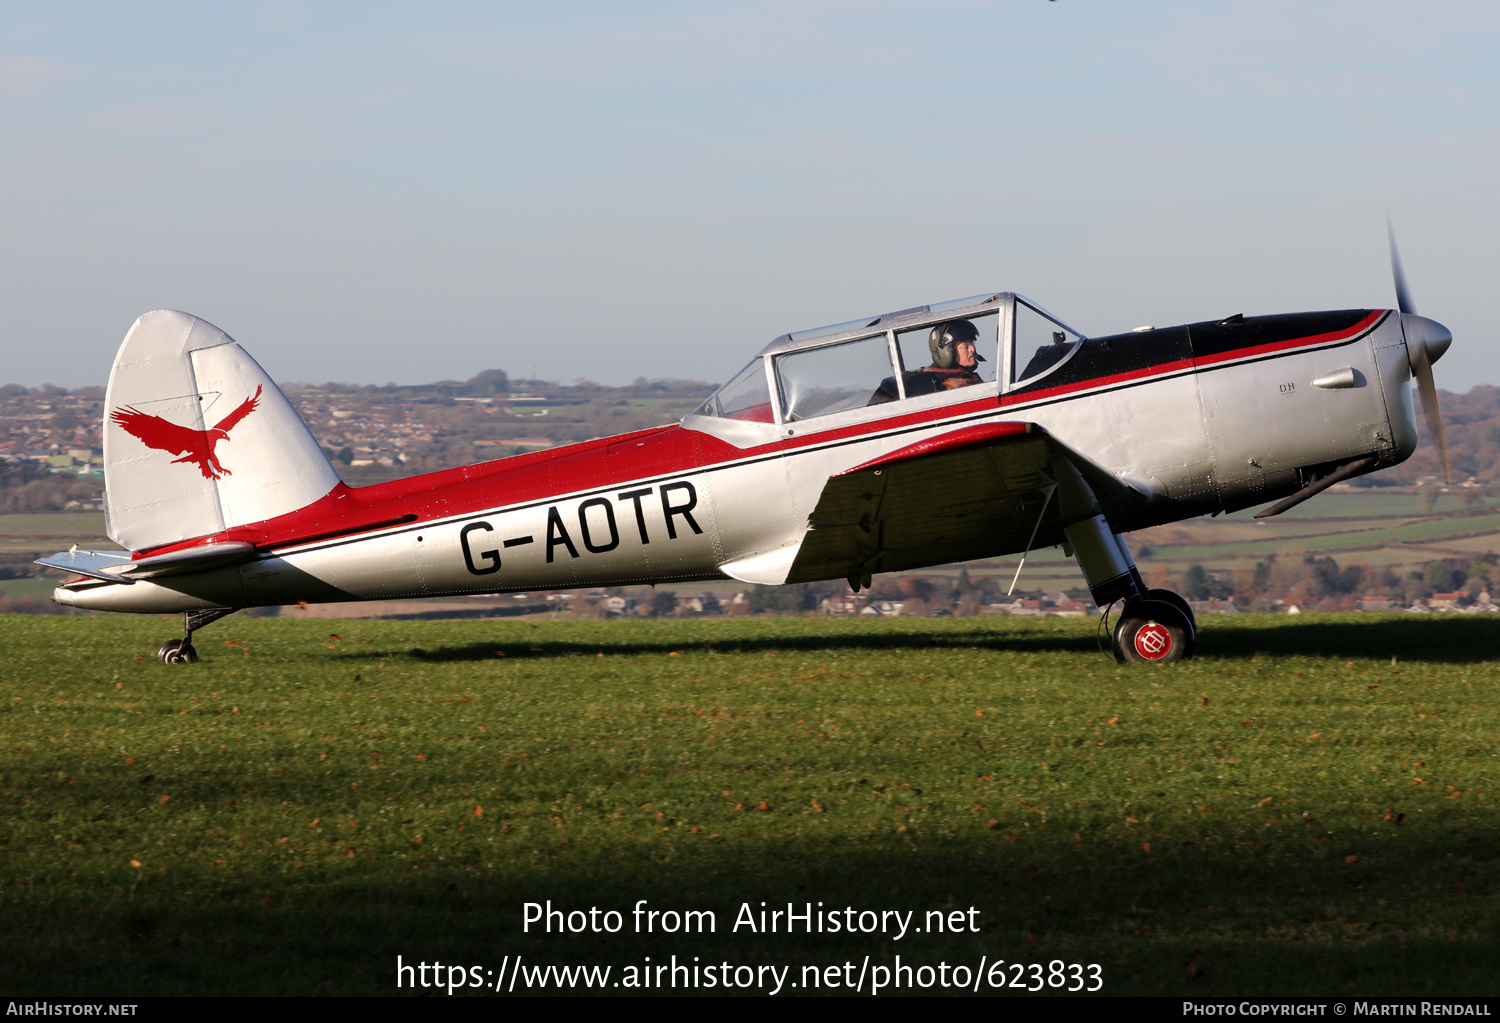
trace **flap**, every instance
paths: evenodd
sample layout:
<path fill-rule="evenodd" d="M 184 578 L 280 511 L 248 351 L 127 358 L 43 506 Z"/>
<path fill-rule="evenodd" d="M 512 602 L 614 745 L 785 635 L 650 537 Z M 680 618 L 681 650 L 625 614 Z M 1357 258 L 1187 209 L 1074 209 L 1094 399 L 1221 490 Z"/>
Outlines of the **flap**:
<path fill-rule="evenodd" d="M 809 528 L 786 581 L 795 582 L 842 577 L 856 579 L 878 572 L 898 571 L 1011 554 L 1062 543 L 1065 509 L 1049 497 L 1057 481 L 1053 460 L 1066 457 L 1094 490 L 1100 509 L 1110 522 L 1123 522 L 1150 497 L 1057 441 L 1036 423 L 1000 422 L 964 428 L 926 439 L 830 478 L 810 518 Z"/>

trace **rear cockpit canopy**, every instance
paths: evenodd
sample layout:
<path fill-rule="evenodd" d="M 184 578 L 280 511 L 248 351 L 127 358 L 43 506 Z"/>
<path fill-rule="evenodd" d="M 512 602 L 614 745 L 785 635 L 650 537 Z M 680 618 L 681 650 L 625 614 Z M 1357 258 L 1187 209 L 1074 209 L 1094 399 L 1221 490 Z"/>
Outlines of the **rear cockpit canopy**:
<path fill-rule="evenodd" d="M 1001 291 L 851 320 L 780 336 L 695 411 L 694 416 L 779 425 L 827 417 L 826 426 L 869 416 L 858 411 L 875 405 L 914 402 L 923 407 L 979 397 L 1023 383 L 1031 384 L 1063 364 L 1074 352 L 1082 336 L 1034 303 Z"/>

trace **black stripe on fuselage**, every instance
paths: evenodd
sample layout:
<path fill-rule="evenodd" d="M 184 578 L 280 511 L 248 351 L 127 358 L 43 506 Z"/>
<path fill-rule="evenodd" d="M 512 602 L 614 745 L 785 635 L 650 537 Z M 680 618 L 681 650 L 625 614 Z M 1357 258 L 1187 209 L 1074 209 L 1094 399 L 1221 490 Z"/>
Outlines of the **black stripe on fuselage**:
<path fill-rule="evenodd" d="M 1284 314 L 1244 318 L 1238 321 L 1209 321 L 1082 340 L 1077 353 L 1040 381 L 1006 394 L 1016 396 L 1150 369 L 1155 366 L 1230 356 L 1236 351 L 1350 330 L 1372 310 L 1343 310 L 1330 312 Z M 1032 358 L 1045 359 L 1053 349 L 1044 346 Z"/>

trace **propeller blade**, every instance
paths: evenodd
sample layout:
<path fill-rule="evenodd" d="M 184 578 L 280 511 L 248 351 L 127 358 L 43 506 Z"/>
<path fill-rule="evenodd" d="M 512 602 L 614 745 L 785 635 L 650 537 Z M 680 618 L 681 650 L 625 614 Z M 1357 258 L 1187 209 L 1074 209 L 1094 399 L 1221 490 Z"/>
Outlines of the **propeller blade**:
<path fill-rule="evenodd" d="M 1403 321 L 1411 372 L 1416 383 L 1428 431 L 1437 444 L 1448 486 L 1452 483 L 1429 352 L 1426 342 L 1425 330 L 1415 331 Z M 1392 224 L 1388 215 L 1387 220 L 1391 265 L 1399 312 L 1415 316 L 1415 310 L 1400 259 Z"/>
<path fill-rule="evenodd" d="M 1400 259 L 1392 225 L 1388 216 L 1388 234 L 1391 264 L 1399 312 L 1413 315 L 1416 311 L 1412 301 Z"/>
<path fill-rule="evenodd" d="M 1417 385 L 1423 412 L 1429 432 L 1436 443 L 1443 466 L 1447 485 L 1452 486 L 1451 473 L 1448 461 L 1432 369 L 1425 342 L 1422 338 L 1408 337 L 1409 359 Z"/>

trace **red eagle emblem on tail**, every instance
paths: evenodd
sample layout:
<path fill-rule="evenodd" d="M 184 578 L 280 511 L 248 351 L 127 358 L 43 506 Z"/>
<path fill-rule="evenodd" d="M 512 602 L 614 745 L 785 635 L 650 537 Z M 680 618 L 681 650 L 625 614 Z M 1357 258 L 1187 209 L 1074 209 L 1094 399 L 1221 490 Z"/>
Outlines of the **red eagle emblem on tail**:
<path fill-rule="evenodd" d="M 258 407 L 263 388 L 259 385 L 255 393 L 209 430 L 197 430 L 177 425 L 158 416 L 147 414 L 127 405 L 111 412 L 111 419 L 127 432 L 141 440 L 148 447 L 181 456 L 172 463 L 195 462 L 206 479 L 215 480 L 231 474 L 216 458 L 215 449 L 218 442 L 229 438 L 229 431 Z"/>

